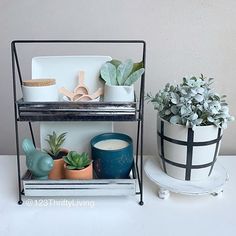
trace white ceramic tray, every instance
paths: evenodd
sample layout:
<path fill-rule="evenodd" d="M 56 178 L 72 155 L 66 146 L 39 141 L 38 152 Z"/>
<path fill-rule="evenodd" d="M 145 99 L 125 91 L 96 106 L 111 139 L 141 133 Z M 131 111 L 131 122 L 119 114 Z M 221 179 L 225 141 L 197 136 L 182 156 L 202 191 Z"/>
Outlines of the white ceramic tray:
<path fill-rule="evenodd" d="M 50 56 L 36 57 L 32 58 L 32 79 L 41 78 L 55 78 L 56 82 L 57 88 L 63 87 L 63 86 L 72 91 L 76 86 L 78 82 L 77 77 L 79 71 L 81 70 L 85 72 L 85 78 L 84 82 L 88 88 L 90 93 L 95 92 L 99 87 L 103 87 L 103 83 L 99 78 L 100 70 L 101 66 L 106 62 L 112 59 L 110 56 L 90 56 L 86 55 L 84 56 Z M 60 98 L 63 102 L 62 95 L 61 94 Z"/>
<path fill-rule="evenodd" d="M 169 197 L 170 192 L 172 192 L 189 195 L 203 195 L 210 194 L 214 196 L 220 196 L 223 191 L 223 187 L 229 179 L 228 173 L 223 166 L 216 162 L 214 168 L 210 177 L 205 180 L 197 181 L 184 181 L 173 178 L 164 173 L 161 168 L 158 162 L 157 157 L 149 157 L 146 161 L 144 167 L 145 172 L 149 179 L 159 186 L 158 197 L 162 199 L 165 199 Z"/>
<path fill-rule="evenodd" d="M 36 57 L 32 59 L 32 79 L 41 78 L 55 78 L 58 89 L 63 86 L 72 91 L 77 84 L 77 79 L 76 77 L 79 71 L 81 70 L 85 71 L 85 79 L 84 81 L 90 92 L 92 93 L 100 87 L 103 87 L 103 84 L 99 78 L 100 70 L 101 66 L 107 61 L 113 59 L 109 56 L 49 56 L 45 57 Z M 89 124 L 84 122 L 41 122 L 40 125 L 40 132 L 41 148 L 47 148 L 47 143 L 44 141 L 47 135 L 53 131 L 59 133 L 64 132 L 68 132 L 65 147 L 71 150 L 80 151 L 89 151 L 89 140 L 94 136 L 101 133 L 106 132 L 113 132 L 113 126 L 112 122 L 93 122 Z"/>

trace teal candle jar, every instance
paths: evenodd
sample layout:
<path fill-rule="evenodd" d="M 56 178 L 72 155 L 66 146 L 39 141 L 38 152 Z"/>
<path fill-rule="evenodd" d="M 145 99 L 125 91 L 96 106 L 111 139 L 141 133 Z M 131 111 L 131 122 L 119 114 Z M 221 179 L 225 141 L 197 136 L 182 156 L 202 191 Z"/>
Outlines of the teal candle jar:
<path fill-rule="evenodd" d="M 132 138 L 125 134 L 119 133 L 105 133 L 94 137 L 91 141 L 91 146 L 92 156 L 94 167 L 95 172 L 98 178 L 107 179 L 125 178 L 129 178 L 129 175 L 134 163 L 133 152 L 133 143 Z"/>

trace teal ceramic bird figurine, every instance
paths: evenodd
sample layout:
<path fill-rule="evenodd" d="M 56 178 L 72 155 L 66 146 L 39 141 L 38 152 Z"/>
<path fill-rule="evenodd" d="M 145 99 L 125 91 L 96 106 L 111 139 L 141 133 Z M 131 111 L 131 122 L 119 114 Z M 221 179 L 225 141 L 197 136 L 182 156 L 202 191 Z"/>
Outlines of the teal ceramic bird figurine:
<path fill-rule="evenodd" d="M 24 139 L 22 143 L 22 147 L 24 152 L 26 156 L 26 164 L 27 168 L 31 171 L 32 174 L 35 179 L 48 179 L 48 175 L 52 168 L 54 163 L 52 157 L 45 153 L 41 151 L 36 149 L 30 139 Z"/>

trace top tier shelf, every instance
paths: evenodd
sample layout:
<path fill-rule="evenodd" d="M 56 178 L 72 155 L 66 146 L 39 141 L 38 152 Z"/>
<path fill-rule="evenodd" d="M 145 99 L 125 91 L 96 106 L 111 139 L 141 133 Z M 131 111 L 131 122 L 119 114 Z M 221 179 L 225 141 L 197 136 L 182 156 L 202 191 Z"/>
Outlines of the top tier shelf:
<path fill-rule="evenodd" d="M 137 109 L 137 102 L 125 103 L 115 102 L 111 103 L 103 102 L 80 102 L 76 103 L 68 102 L 24 102 L 22 98 L 16 102 L 18 109 L 18 121 L 137 121 L 139 113 Z"/>

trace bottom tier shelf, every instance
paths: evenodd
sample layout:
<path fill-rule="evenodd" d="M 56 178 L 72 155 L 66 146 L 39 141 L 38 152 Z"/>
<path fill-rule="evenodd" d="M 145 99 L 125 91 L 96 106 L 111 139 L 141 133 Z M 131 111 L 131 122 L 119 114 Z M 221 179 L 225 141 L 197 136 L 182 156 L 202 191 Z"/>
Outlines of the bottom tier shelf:
<path fill-rule="evenodd" d="M 23 181 L 24 196 L 29 196 L 119 196 L 134 195 L 136 192 L 136 179 L 103 179 L 81 180 L 70 180 L 66 179 L 58 180 L 37 180 L 33 179 L 31 174 L 28 170 L 22 179 Z"/>

